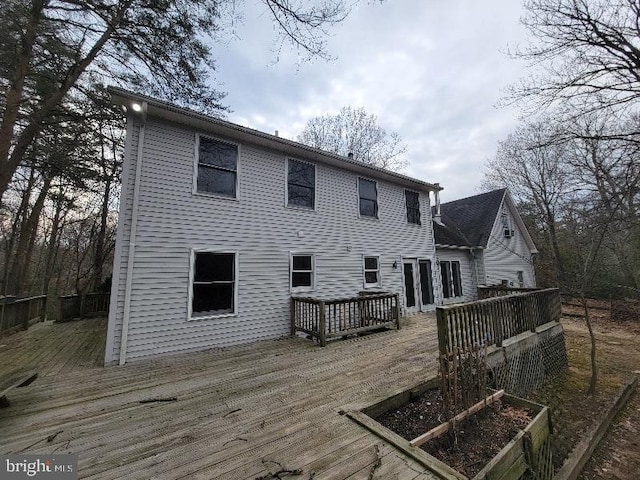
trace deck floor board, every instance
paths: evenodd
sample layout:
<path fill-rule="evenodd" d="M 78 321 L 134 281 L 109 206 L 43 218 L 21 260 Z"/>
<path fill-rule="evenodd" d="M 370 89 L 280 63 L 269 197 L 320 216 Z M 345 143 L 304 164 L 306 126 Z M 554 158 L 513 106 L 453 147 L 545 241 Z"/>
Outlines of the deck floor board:
<path fill-rule="evenodd" d="M 289 469 L 303 469 L 302 479 L 366 479 L 378 460 L 374 478 L 425 480 L 436 478 L 423 467 L 341 414 L 341 410 L 362 408 L 434 376 L 437 369 L 437 338 L 434 315 L 422 314 L 406 318 L 403 329 L 355 337 L 330 343 L 325 349 L 299 338 L 257 342 L 249 345 L 155 358 L 117 367 L 102 367 L 106 320 L 90 319 L 60 324 L 48 322 L 0 339 L 0 373 L 18 367 L 38 371 L 39 379 L 28 387 L 14 390 L 11 407 L 0 411 L 0 450 L 4 453 L 78 453 L 80 478 L 254 479 L 279 469 L 279 464 Z M 176 401 L 142 404 L 139 400 L 176 397 Z M 56 437 L 48 443 L 47 436 L 57 433 Z"/>

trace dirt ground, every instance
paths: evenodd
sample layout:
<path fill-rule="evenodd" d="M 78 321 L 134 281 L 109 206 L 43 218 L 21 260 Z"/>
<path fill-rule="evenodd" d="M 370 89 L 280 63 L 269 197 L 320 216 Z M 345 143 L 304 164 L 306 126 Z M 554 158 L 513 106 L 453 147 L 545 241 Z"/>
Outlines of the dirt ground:
<path fill-rule="evenodd" d="M 626 383 L 640 373 L 640 322 L 611 322 L 608 302 L 597 302 L 593 301 L 590 312 L 596 334 L 599 371 L 598 392 L 594 395 L 586 395 L 591 374 L 590 363 L 590 341 L 580 306 L 564 305 L 562 323 L 564 327 L 569 366 L 566 373 L 530 396 L 533 401 L 550 406 L 554 428 L 554 464 L 558 469 L 572 449 L 612 403 L 614 397 Z M 626 408 L 614 422 L 608 433 L 592 456 L 579 479 L 584 480 L 606 479 L 621 480 L 637 480 L 640 476 L 640 389 L 631 398 Z M 437 410 L 440 406 L 438 398 L 423 398 L 429 405 L 409 404 L 406 409 L 389 412 L 388 418 L 378 420 L 407 439 L 411 439 L 435 426 L 437 415 L 426 415 L 423 411 L 433 408 Z M 465 450 L 469 450 L 479 455 L 456 460 L 442 457 L 449 464 L 457 463 L 457 469 L 469 474 L 482 455 L 478 449 L 465 446 Z M 438 451 L 442 445 L 435 446 L 428 452 L 439 457 Z M 479 438 L 486 437 L 486 432 L 480 431 Z"/>
<path fill-rule="evenodd" d="M 564 420 L 556 414 L 568 416 L 568 427 L 558 432 L 560 448 L 566 447 L 568 443 L 579 439 L 582 432 L 589 427 L 589 416 L 601 415 L 601 406 L 611 404 L 610 397 L 635 375 L 640 375 L 640 323 L 630 322 L 614 322 L 610 320 L 607 302 L 593 302 L 591 313 L 597 340 L 599 375 L 598 393 L 592 398 L 583 393 L 587 389 L 590 373 L 589 355 L 590 347 L 588 332 L 583 318 L 575 316 L 581 313 L 581 308 L 571 306 L 563 307 L 563 313 L 573 315 L 563 317 L 562 321 L 565 331 L 570 366 L 564 381 L 575 388 L 576 400 L 568 403 L 562 412 L 555 412 L 556 425 L 561 428 Z M 580 478 L 584 480 L 606 479 L 637 480 L 640 476 L 640 393 L 636 392 L 621 415 L 617 418 L 606 436 L 587 464 Z"/>
<path fill-rule="evenodd" d="M 466 476 L 472 478 L 522 429 L 533 419 L 534 414 L 526 409 L 505 404 L 499 400 L 459 423 L 457 428 L 427 442 L 421 448 Z M 390 410 L 375 419 L 383 425 L 406 439 L 411 440 L 439 425 L 445 420 L 440 416 L 443 409 L 441 395 L 438 388 L 427 392 L 414 401 L 396 409 Z"/>

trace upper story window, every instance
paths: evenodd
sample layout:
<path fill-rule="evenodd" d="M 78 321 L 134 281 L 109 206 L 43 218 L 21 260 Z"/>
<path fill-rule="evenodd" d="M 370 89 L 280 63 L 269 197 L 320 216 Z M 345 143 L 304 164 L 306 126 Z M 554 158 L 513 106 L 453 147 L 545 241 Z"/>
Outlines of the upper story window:
<path fill-rule="evenodd" d="M 238 146 L 207 137 L 201 136 L 199 138 L 197 174 L 197 191 L 225 196 L 235 198 L 237 189 L 237 174 Z"/>
<path fill-rule="evenodd" d="M 380 265 L 378 256 L 364 256 L 363 261 L 364 265 L 364 284 L 365 288 L 370 287 L 376 287 L 380 286 Z"/>
<path fill-rule="evenodd" d="M 371 217 L 378 218 L 377 186 L 375 181 L 359 178 L 358 180 L 359 202 L 359 208 L 360 216 Z"/>
<path fill-rule="evenodd" d="M 193 269 L 193 277 L 191 307 L 191 317 L 205 317 L 234 314 L 236 302 L 236 253 L 194 252 Z"/>
<path fill-rule="evenodd" d="M 419 194 L 416 192 L 405 190 L 405 194 L 407 217 L 407 222 L 414 224 L 421 225 L 420 210 L 419 198 Z"/>
<path fill-rule="evenodd" d="M 315 165 L 308 163 L 290 159 L 288 160 L 287 185 L 287 205 L 292 206 L 305 207 L 313 209 L 315 206 Z"/>
<path fill-rule="evenodd" d="M 291 257 L 290 284 L 292 290 L 312 290 L 314 286 L 314 267 L 315 262 L 314 255 L 310 254 L 292 254 Z"/>

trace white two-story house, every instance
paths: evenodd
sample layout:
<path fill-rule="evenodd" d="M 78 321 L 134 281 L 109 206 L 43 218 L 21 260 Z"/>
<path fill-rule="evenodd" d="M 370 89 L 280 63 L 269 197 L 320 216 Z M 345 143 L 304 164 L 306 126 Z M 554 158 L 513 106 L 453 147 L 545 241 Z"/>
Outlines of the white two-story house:
<path fill-rule="evenodd" d="M 399 293 L 403 314 L 434 309 L 441 300 L 429 194 L 439 190 L 439 186 L 365 164 L 119 89 L 110 89 L 113 101 L 126 111 L 127 129 L 121 199 L 105 360 L 108 365 L 159 354 L 193 351 L 289 335 L 289 305 L 292 294 L 320 298 L 356 296 L 364 290 Z"/>

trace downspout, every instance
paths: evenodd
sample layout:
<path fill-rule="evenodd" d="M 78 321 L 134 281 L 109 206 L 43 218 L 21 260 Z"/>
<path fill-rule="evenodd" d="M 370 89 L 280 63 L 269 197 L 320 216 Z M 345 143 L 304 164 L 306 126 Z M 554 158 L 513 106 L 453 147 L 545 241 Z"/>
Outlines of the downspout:
<path fill-rule="evenodd" d="M 119 365 L 124 365 L 126 361 L 128 335 L 131 300 L 132 281 L 133 273 L 135 249 L 136 245 L 135 241 L 137 230 L 138 211 L 140 184 L 142 165 L 143 147 L 145 132 L 147 102 L 143 102 L 141 120 L 138 139 L 138 146 L 136 160 L 136 169 L 134 185 L 132 209 L 132 218 L 131 223 L 128 254 L 124 304 L 123 319 L 119 357 Z"/>
<path fill-rule="evenodd" d="M 440 189 L 436 189 L 435 191 L 434 189 L 435 209 L 435 213 L 433 216 L 433 220 L 437 223 L 441 225 L 442 225 L 441 212 L 441 207 L 439 193 Z M 439 187 L 439 183 L 433 184 L 437 187 Z"/>

